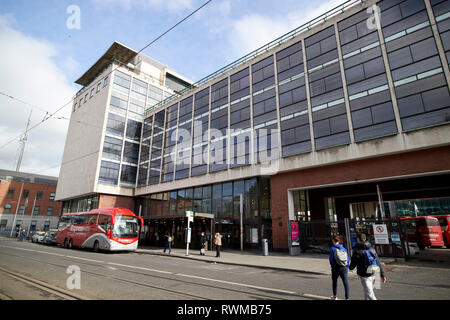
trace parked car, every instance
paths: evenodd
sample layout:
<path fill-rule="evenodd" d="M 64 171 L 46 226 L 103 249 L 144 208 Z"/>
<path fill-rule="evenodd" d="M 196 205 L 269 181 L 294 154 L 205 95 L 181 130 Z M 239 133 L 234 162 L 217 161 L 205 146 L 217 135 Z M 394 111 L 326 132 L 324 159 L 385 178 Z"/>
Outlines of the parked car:
<path fill-rule="evenodd" d="M 32 238 L 32 242 L 35 243 L 42 243 L 45 235 L 45 232 L 43 231 L 37 231 L 37 232 L 33 234 Z"/>
<path fill-rule="evenodd" d="M 450 248 L 450 230 L 449 226 L 450 222 L 450 214 L 445 214 L 443 215 L 434 215 L 438 220 L 440 225 L 445 246 L 448 248 Z"/>
<path fill-rule="evenodd" d="M 57 230 L 50 230 L 46 232 L 45 233 L 43 240 L 43 243 L 49 245 L 55 245 L 57 244 L 56 241 Z"/>
<path fill-rule="evenodd" d="M 408 244 L 405 240 L 404 243 L 406 251 L 406 255 L 410 256 L 414 256 L 420 253 L 420 250 L 418 244 L 415 242 L 408 242 Z"/>

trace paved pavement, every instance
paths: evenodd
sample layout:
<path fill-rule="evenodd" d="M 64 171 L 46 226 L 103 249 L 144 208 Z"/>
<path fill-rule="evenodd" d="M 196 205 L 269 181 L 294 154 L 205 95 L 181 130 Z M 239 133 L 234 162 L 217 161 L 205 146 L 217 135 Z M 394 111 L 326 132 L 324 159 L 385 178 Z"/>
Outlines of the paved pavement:
<path fill-rule="evenodd" d="M 331 274 L 329 262 L 327 254 L 313 253 L 302 253 L 297 256 L 290 256 L 286 253 L 280 252 L 269 252 L 269 256 L 264 256 L 260 253 L 254 252 L 246 252 L 242 253 L 238 250 L 226 250 L 221 252 L 221 256 L 218 258 L 215 257 L 215 251 L 207 251 L 205 256 L 200 255 L 199 250 L 189 250 L 189 255 L 186 255 L 186 249 L 173 248 L 170 256 L 181 258 L 216 263 L 236 265 L 256 267 L 287 271 L 304 272 L 302 273 L 329 275 Z M 167 253 L 163 253 L 163 248 L 149 247 L 141 246 L 136 252 L 155 255 L 170 255 Z M 381 258 L 382 263 L 391 263 L 396 259 L 390 258 Z M 356 277 L 356 272 L 351 272 L 350 276 L 354 273 Z"/>

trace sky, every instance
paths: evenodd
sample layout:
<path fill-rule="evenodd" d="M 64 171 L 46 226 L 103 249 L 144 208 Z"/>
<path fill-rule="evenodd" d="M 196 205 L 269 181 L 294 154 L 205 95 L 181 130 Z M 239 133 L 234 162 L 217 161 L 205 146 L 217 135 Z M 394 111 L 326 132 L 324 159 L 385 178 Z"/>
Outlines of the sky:
<path fill-rule="evenodd" d="M 19 137 L 25 130 L 31 112 L 30 127 L 37 126 L 29 132 L 20 171 L 58 177 L 70 116 L 73 95 L 82 87 L 73 83 L 99 59 L 115 40 L 138 51 L 207 1 L 201 0 L 0 0 L 0 169 L 15 170 L 19 147 Z M 301 0 L 214 0 L 148 48 L 143 53 L 169 66 L 192 81 L 197 81 L 323 13 L 345 2 L 344 0 L 323 0 L 319 1 Z M 60 109 L 55 115 L 47 120 L 48 115 Z"/>

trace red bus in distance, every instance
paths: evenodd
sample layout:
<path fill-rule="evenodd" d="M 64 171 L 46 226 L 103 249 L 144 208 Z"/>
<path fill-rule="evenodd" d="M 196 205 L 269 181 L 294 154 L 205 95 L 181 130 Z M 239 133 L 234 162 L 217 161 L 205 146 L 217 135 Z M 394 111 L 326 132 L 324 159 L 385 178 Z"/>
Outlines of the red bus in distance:
<path fill-rule="evenodd" d="M 444 246 L 444 243 L 441 230 L 438 219 L 434 217 L 430 216 L 419 216 L 415 217 L 400 217 L 402 224 L 406 230 L 406 235 L 408 242 L 416 242 L 421 250 L 428 246 L 430 247 L 435 246 L 439 247 Z"/>
<path fill-rule="evenodd" d="M 107 208 L 103 209 L 95 209 L 88 212 L 66 213 L 61 216 L 58 226 L 58 231 L 56 239 L 57 244 L 61 245 L 67 248 L 79 247 L 93 249 L 96 253 L 100 250 L 113 251 L 132 251 L 137 250 L 139 225 L 143 226 L 143 219 L 137 216 L 128 209 L 120 208 Z"/>

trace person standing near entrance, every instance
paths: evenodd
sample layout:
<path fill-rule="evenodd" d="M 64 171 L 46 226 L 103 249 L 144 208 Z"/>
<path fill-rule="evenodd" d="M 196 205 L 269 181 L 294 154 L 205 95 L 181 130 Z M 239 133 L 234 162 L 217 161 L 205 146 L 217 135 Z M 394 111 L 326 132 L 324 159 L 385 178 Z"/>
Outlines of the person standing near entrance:
<path fill-rule="evenodd" d="M 200 251 L 200 255 L 205 255 L 206 247 L 206 237 L 204 232 L 201 233 L 200 243 L 201 247 Z"/>
<path fill-rule="evenodd" d="M 166 249 L 169 249 L 169 254 L 171 254 L 172 244 L 172 237 L 170 233 L 168 232 L 166 232 L 165 237 L 165 244 L 164 253 L 166 253 Z"/>
<path fill-rule="evenodd" d="M 216 257 L 220 257 L 220 251 L 222 244 L 222 237 L 220 233 L 218 231 L 215 235 L 215 243 L 214 241 L 216 248 Z"/>
<path fill-rule="evenodd" d="M 331 267 L 332 279 L 332 286 L 333 296 L 330 298 L 333 300 L 337 300 L 337 282 L 339 277 L 341 278 L 344 286 L 345 294 L 345 298 L 347 301 L 350 297 L 349 287 L 348 280 L 348 271 L 350 260 L 346 249 L 340 244 L 340 240 L 338 236 L 334 236 L 332 239 L 333 244 L 330 251 L 329 259 Z"/>
<path fill-rule="evenodd" d="M 387 279 L 377 255 L 370 243 L 371 242 L 366 241 L 366 235 L 362 233 L 357 235 L 357 243 L 353 249 L 352 259 L 351 257 L 350 271 L 357 267 L 357 274 L 359 275 L 365 296 L 365 300 L 376 300 L 374 292 L 374 286 L 378 272 L 384 284 L 387 280 Z"/>

